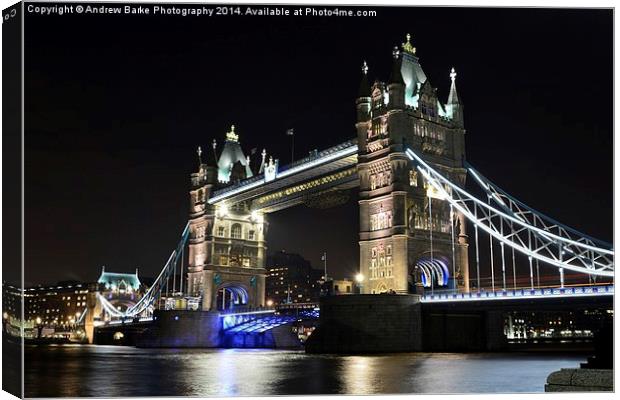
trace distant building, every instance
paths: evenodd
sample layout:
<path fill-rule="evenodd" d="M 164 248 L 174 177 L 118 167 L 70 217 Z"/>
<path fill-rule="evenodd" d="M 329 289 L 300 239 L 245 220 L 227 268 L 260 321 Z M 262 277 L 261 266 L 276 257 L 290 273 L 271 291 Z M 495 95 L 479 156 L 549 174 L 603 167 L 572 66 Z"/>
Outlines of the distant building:
<path fill-rule="evenodd" d="M 38 326 L 52 329 L 51 333 L 69 331 L 83 322 L 83 316 L 87 309 L 87 299 L 89 294 L 95 290 L 103 296 L 116 308 L 123 311 L 134 304 L 139 300 L 146 289 L 139 280 L 138 273 L 123 273 L 106 272 L 104 268 L 97 282 L 87 283 L 76 281 L 64 281 L 51 285 L 39 285 L 23 289 L 24 307 L 24 322 L 21 321 L 21 301 L 22 289 L 8 284 L 3 284 L 3 325 L 13 334 L 18 335 L 20 326 L 27 330 L 25 337 L 33 336 L 32 329 Z M 93 311 L 98 319 L 103 321 L 109 319 L 98 305 Z"/>
<path fill-rule="evenodd" d="M 49 285 L 24 288 L 24 314 L 25 326 L 39 325 L 56 328 L 60 330 L 69 329 L 76 324 L 80 317 L 85 312 L 87 305 L 87 297 L 89 289 L 87 284 L 74 281 L 69 282 L 60 282 L 55 285 Z M 9 296 L 14 297 L 10 310 L 4 310 L 8 313 L 14 313 L 20 308 L 14 306 L 19 300 L 20 288 L 7 287 L 5 293 Z M 20 319 L 20 315 L 9 315 L 10 318 L 15 318 L 16 322 Z"/>
<path fill-rule="evenodd" d="M 138 269 L 136 268 L 135 273 L 123 273 L 106 271 L 104 266 L 96 283 L 97 290 L 101 296 L 106 299 L 109 305 L 122 312 L 135 305 L 141 298 L 147 289 L 140 280 L 138 276 Z M 97 305 L 93 311 L 93 317 L 95 321 L 106 321 L 110 319 L 110 315 L 98 301 Z"/>
<path fill-rule="evenodd" d="M 287 253 L 284 250 L 270 255 L 267 259 L 266 296 L 267 302 L 272 301 L 274 305 L 290 303 L 299 303 L 318 302 L 320 295 L 322 274 L 320 270 L 313 269 L 309 261 L 297 254 Z"/>
<path fill-rule="evenodd" d="M 350 280 L 345 279 L 341 280 L 333 280 L 329 279 L 325 284 L 324 289 L 331 295 L 343 295 L 354 294 L 355 289 L 354 288 L 354 282 Z"/>

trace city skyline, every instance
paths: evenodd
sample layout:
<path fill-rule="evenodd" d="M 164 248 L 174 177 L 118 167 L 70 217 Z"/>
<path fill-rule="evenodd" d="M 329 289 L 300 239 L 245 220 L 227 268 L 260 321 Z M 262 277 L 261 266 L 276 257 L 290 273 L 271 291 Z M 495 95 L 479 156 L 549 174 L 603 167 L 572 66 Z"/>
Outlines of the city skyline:
<path fill-rule="evenodd" d="M 166 20 L 166 34 L 158 33 L 161 20 L 132 19 L 131 25 L 119 18 L 114 32 L 97 30 L 112 17 L 83 19 L 28 16 L 37 22 L 26 36 L 26 125 L 26 285 L 52 281 L 51 276 L 87 281 L 96 277 L 102 264 L 113 270 L 132 270 L 138 265 L 146 276 L 157 274 L 187 219 L 189 175 L 197 166 L 196 146 L 208 149 L 213 138 L 221 144 L 231 124 L 235 124 L 244 150 L 265 148 L 285 164 L 290 160 L 290 140 L 286 129 L 295 128 L 295 158 L 354 137 L 354 105 L 363 60 L 368 61 L 370 79 L 388 77 L 391 48 L 404 41 L 404 35 L 410 32 L 425 70 L 443 102 L 447 98 L 451 67 L 456 67 L 458 88 L 464 107 L 468 159 L 501 187 L 506 187 L 530 205 L 575 228 L 611 242 L 612 191 L 611 106 L 611 19 L 602 11 L 547 10 L 445 9 L 407 8 L 407 12 L 378 8 L 379 17 L 348 21 L 329 19 L 274 20 L 275 24 L 265 31 L 263 20 L 229 28 L 217 20 L 207 26 L 196 20 Z M 329 253 L 330 266 L 338 276 L 353 276 L 358 266 L 356 197 L 354 192 L 345 207 L 314 211 L 302 206 L 269 215 L 268 252 L 285 249 L 304 255 L 318 268 L 323 250 Z M 577 23 L 590 33 L 586 38 L 571 28 Z M 529 28 L 515 36 L 513 29 L 526 21 Z M 519 157 L 506 164 L 506 148 Z M 587 81 L 587 100 L 583 99 L 582 80 Z M 381 31 L 378 35 L 363 35 L 369 29 Z M 540 178 L 534 181 L 528 176 L 535 171 Z M 76 39 L 75 30 L 86 33 Z M 600 172 L 591 177 L 590 168 Z"/>

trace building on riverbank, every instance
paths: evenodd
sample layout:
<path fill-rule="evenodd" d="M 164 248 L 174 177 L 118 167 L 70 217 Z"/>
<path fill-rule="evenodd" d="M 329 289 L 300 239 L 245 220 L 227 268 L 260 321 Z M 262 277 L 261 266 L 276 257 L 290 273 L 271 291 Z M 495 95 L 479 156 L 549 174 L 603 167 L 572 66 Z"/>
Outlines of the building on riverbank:
<path fill-rule="evenodd" d="M 273 305 L 292 303 L 311 303 L 319 301 L 321 290 L 322 271 L 312 268 L 311 263 L 300 255 L 292 253 L 288 253 L 283 250 L 272 254 L 267 259 L 266 296 L 267 302 L 271 301 Z"/>

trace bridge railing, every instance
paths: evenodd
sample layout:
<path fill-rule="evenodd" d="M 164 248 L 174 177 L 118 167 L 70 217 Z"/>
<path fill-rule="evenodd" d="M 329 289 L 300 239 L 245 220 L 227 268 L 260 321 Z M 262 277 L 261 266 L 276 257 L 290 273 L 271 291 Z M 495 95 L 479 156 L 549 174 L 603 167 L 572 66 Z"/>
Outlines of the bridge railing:
<path fill-rule="evenodd" d="M 591 296 L 614 295 L 614 285 L 605 285 L 603 286 L 578 286 L 559 288 L 537 288 L 533 289 L 529 288 L 511 289 L 490 291 L 468 292 L 449 292 L 426 294 L 422 295 L 421 302 L 440 302 L 463 301 L 476 301 L 518 298 L 527 299 L 525 298 L 560 297 Z"/>
<path fill-rule="evenodd" d="M 353 139 L 337 145 L 321 151 L 314 152 L 307 156 L 292 163 L 279 167 L 277 174 L 279 175 L 286 174 L 295 168 L 323 158 L 345 149 L 351 148 L 357 144 L 357 139 Z M 260 182 L 264 180 L 264 172 L 255 176 L 240 181 L 236 183 L 217 190 L 213 192 L 212 199 L 217 199 L 238 189 L 248 186 L 257 186 Z"/>

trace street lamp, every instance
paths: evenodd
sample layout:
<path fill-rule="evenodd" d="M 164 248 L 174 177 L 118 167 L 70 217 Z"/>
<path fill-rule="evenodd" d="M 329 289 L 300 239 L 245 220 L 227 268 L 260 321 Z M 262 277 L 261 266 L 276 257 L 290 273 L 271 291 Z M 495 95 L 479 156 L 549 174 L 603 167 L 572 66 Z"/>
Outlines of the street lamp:
<path fill-rule="evenodd" d="M 355 282 L 356 280 L 359 291 L 360 295 L 362 292 L 362 284 L 364 280 L 364 278 L 363 274 L 359 273 L 355 275 Z"/>
<path fill-rule="evenodd" d="M 3 332 L 7 331 L 7 325 L 9 318 L 9 316 L 7 312 L 4 312 L 3 315 Z"/>
<path fill-rule="evenodd" d="M 266 303 L 267 307 L 272 307 L 273 305 L 273 300 L 269 299 L 268 299 Z"/>
<path fill-rule="evenodd" d="M 43 326 L 42 325 L 42 320 L 41 318 L 37 316 L 35 320 L 36 324 L 37 332 L 37 339 L 39 339 L 41 338 Z"/>

